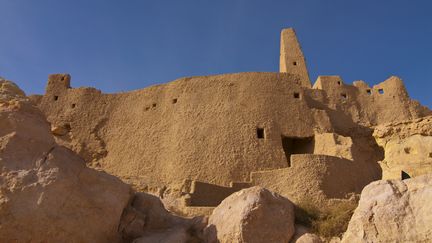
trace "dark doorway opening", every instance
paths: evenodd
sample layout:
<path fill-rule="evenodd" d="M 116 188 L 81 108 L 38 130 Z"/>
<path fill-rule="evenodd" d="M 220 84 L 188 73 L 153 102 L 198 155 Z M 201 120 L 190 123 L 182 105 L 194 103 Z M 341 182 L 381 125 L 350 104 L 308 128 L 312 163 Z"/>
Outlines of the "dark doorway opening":
<path fill-rule="evenodd" d="M 401 179 L 403 180 L 411 178 L 411 176 L 407 173 L 405 171 L 401 171 Z"/>
<path fill-rule="evenodd" d="M 285 154 L 289 168 L 291 165 L 291 155 L 294 154 L 313 154 L 314 150 L 314 137 L 291 137 L 283 136 L 282 134 L 282 144 Z"/>

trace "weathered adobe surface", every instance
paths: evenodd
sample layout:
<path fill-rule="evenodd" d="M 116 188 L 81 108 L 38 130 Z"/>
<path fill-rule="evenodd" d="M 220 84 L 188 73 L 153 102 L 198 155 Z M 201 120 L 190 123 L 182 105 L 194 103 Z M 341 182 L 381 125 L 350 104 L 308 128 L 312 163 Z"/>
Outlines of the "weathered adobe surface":
<path fill-rule="evenodd" d="M 430 110 L 410 99 L 401 80 L 394 76 L 372 88 L 362 81 L 347 86 L 339 76 L 320 76 L 311 89 L 305 62 L 296 38 L 283 39 L 281 51 L 295 53 L 281 53 L 281 59 L 285 58 L 284 65 L 294 64 L 282 70 L 290 73 L 242 73 L 200 77 L 182 78 L 166 84 L 153 86 L 140 90 L 115 94 L 105 94 L 94 88 L 71 88 L 69 74 L 50 75 L 45 95 L 31 98 L 47 116 L 58 142 L 77 152 L 90 164 L 117 176 L 141 189 L 179 187 L 182 194 L 194 194 L 184 189 L 184 180 L 198 181 L 224 187 L 239 182 L 246 186 L 262 184 L 285 196 L 308 194 L 311 184 L 320 190 L 313 191 L 311 196 L 317 200 L 328 198 L 343 198 L 350 192 L 359 192 L 367 183 L 381 178 L 381 169 L 376 162 L 383 159 L 383 153 L 372 136 L 373 126 L 398 120 L 418 118 L 430 114 Z M 340 185 L 346 185 L 341 194 L 336 193 Z M 226 193 L 216 189 L 210 193 L 219 194 Z M 305 173 L 310 180 L 306 184 L 303 177 Z M 331 144 L 333 149 L 325 148 L 327 143 Z M 220 199 L 206 205 L 218 204 Z M 294 188 L 287 185 L 299 185 Z"/>

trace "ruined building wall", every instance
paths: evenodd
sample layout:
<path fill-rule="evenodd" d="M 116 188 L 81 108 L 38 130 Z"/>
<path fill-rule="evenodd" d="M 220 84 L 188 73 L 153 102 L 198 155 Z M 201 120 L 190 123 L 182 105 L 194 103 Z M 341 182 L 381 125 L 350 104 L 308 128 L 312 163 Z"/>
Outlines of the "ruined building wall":
<path fill-rule="evenodd" d="M 177 182 L 186 178 L 226 186 L 233 182 L 243 182 L 248 181 L 252 172 L 289 167 L 281 136 L 305 138 L 314 136 L 315 132 L 335 132 L 352 138 L 355 148 L 354 155 L 357 162 L 368 161 L 362 154 L 375 156 L 371 161 L 376 161 L 374 144 L 368 144 L 372 138 L 367 129 L 355 123 L 360 120 L 365 123 L 391 121 L 396 116 L 419 116 L 414 103 L 402 103 L 408 99 L 405 92 L 395 93 L 389 88 L 387 92 L 396 98 L 383 99 L 378 102 L 364 100 L 371 97 L 359 95 L 359 89 L 353 86 L 344 85 L 348 95 L 355 98 L 344 103 L 339 93 L 325 87 L 310 89 L 302 86 L 298 76 L 284 73 L 242 73 L 202 77 L 184 78 L 169 83 L 131 92 L 115 94 L 103 94 L 98 90 L 90 88 L 69 89 L 69 75 L 50 75 L 47 92 L 41 99 L 39 105 L 53 125 L 67 128 L 68 132 L 57 138 L 82 155 L 86 160 L 99 166 L 108 172 L 135 183 L 139 181 L 164 185 Z M 366 103 L 368 109 L 363 109 Z M 383 111 L 380 107 L 387 107 Z"/>
<path fill-rule="evenodd" d="M 331 115 L 333 109 L 342 111 L 346 117 L 357 125 L 357 124 L 370 127 L 392 121 L 416 118 L 425 116 L 431 114 L 429 109 L 423 107 L 417 102 L 410 99 L 403 83 L 400 78 L 393 76 L 382 82 L 370 88 L 364 81 L 356 81 L 351 85 L 346 85 L 340 76 L 320 76 L 315 83 L 311 92 L 326 92 L 316 97 L 311 94 L 312 99 L 309 102 L 310 106 L 320 109 L 332 109 L 328 111 Z M 336 118 L 332 120 L 335 123 L 346 123 L 345 119 L 340 114 L 336 114 Z"/>
<path fill-rule="evenodd" d="M 101 167 L 111 173 L 127 178 L 168 183 L 179 178 L 199 179 L 208 182 L 227 186 L 232 181 L 246 181 L 251 171 L 279 168 L 287 166 L 287 162 L 281 143 L 281 133 L 290 136 L 307 137 L 313 135 L 313 118 L 304 99 L 294 97 L 294 93 L 303 94 L 302 88 L 296 82 L 296 77 L 288 74 L 262 73 L 249 73 L 206 77 L 187 78 L 137 91 L 117 94 L 103 94 L 93 89 L 70 89 L 61 82 L 62 75 L 51 75 L 49 85 L 60 88 L 47 87 L 47 92 L 41 100 L 40 106 L 54 126 L 70 125 L 70 132 L 64 136 L 63 140 L 72 141 L 72 147 L 79 151 L 88 161 L 97 160 Z M 264 128 L 264 139 L 257 138 L 257 128 Z"/>
<path fill-rule="evenodd" d="M 339 76 L 319 76 L 312 88 L 304 56 L 293 29 L 285 29 L 281 34 L 280 73 L 244 73 L 185 78 L 135 91 L 113 94 L 104 94 L 93 88 L 71 88 L 70 76 L 66 74 L 50 75 L 45 95 L 31 98 L 46 115 L 58 142 L 79 153 L 91 166 L 98 167 L 140 188 L 157 188 L 163 194 L 167 187 L 183 188 L 185 180 L 192 183 L 194 190 L 188 191 L 189 198 L 182 198 L 192 206 L 207 206 L 216 205 L 228 194 L 242 187 L 255 184 L 267 187 L 287 196 L 295 198 L 295 194 L 309 195 L 316 200 L 335 197 L 342 198 L 351 192 L 359 192 L 367 183 L 381 178 L 382 171 L 377 162 L 383 160 L 383 152 L 372 136 L 374 126 L 403 119 L 412 119 L 428 115 L 432 112 L 409 98 L 402 81 L 395 76 L 371 88 L 362 80 L 348 86 Z"/>

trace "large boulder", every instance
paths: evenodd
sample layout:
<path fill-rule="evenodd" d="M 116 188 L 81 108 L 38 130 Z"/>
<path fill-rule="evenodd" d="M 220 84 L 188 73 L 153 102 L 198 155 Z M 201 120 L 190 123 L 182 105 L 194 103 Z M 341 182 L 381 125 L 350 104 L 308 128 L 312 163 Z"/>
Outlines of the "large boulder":
<path fill-rule="evenodd" d="M 219 206 L 215 208 L 209 219 L 209 223 L 205 230 L 205 235 L 208 242 L 233 243 L 240 242 L 244 243 L 289 242 L 294 234 L 294 208 L 292 203 L 287 199 L 277 194 L 260 187 L 252 187 L 235 193 L 223 200 Z"/>
<path fill-rule="evenodd" d="M 306 233 L 297 239 L 294 243 L 322 243 L 322 240 L 317 235 L 309 233 Z"/>
<path fill-rule="evenodd" d="M 201 242 L 203 238 L 203 230 L 207 223 L 206 217 L 197 217 L 189 219 L 176 216 L 167 211 L 159 198 L 153 195 L 142 193 L 137 193 L 124 212 L 119 229 L 121 232 L 125 242 L 144 243 L 162 242 L 167 243 L 180 243 Z"/>
<path fill-rule="evenodd" d="M 343 237 L 342 242 L 348 243 L 357 242 L 430 242 L 432 238 L 432 174 L 429 174 L 406 180 L 385 180 L 374 182 L 363 189 L 359 204 L 352 217 L 347 230 Z"/>
<path fill-rule="evenodd" d="M 20 89 L 14 84 L 8 81 L 0 80 L 0 242 L 117 242 L 121 240 L 118 228 L 121 216 L 131 197 L 131 191 L 130 187 L 111 175 L 88 168 L 83 160 L 71 151 L 56 144 L 50 132 L 50 126 L 40 111 L 36 109 Z"/>

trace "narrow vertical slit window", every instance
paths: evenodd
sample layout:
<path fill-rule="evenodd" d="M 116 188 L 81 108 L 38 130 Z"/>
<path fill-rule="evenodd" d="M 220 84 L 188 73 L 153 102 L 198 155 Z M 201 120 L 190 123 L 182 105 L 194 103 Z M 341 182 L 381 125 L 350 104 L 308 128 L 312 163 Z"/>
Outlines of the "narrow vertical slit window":
<path fill-rule="evenodd" d="M 259 139 L 264 139 L 265 137 L 265 133 L 264 128 L 257 128 L 256 131 L 258 140 Z"/>

